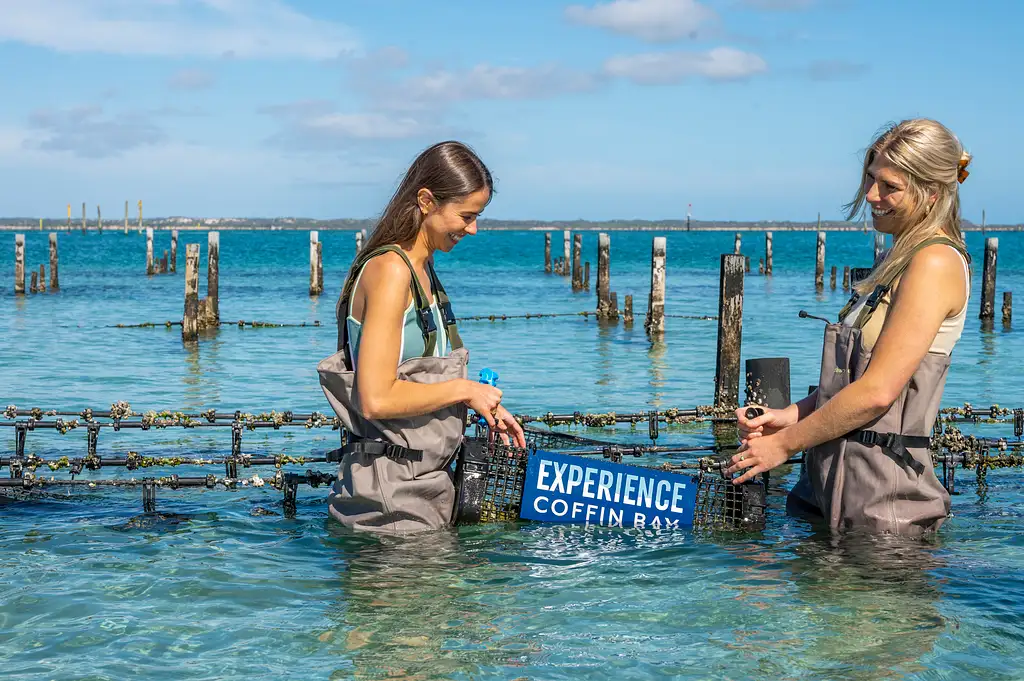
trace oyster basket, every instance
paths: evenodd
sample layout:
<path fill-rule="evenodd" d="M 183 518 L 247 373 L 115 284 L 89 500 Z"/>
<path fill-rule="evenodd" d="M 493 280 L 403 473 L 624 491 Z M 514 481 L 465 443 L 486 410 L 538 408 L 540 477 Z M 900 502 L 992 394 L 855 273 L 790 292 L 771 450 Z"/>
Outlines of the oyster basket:
<path fill-rule="evenodd" d="M 524 449 L 489 442 L 486 438 L 471 437 L 465 440 L 458 457 L 455 475 L 456 497 L 455 521 L 458 525 L 518 521 L 523 496 L 528 456 L 537 446 Z M 700 470 L 692 476 L 698 483 L 693 528 L 701 530 L 758 530 L 764 528 L 766 516 L 766 492 L 763 482 L 754 479 L 737 487 L 716 472 Z"/>

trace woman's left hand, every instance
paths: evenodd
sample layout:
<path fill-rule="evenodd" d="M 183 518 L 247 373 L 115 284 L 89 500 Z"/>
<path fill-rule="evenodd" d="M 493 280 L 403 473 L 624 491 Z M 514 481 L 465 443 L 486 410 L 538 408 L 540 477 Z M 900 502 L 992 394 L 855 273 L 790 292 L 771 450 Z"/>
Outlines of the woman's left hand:
<path fill-rule="evenodd" d="M 513 444 L 518 447 L 522 448 L 526 448 L 525 435 L 522 427 L 511 413 L 506 410 L 503 406 L 499 405 L 493 414 L 496 426 L 495 431 L 500 437 L 503 443 L 507 445 Z"/>
<path fill-rule="evenodd" d="M 759 473 L 768 471 L 786 462 L 792 454 L 785 446 L 779 434 L 773 434 L 747 440 L 730 460 L 732 465 L 724 472 L 731 474 L 743 469 L 747 469 L 742 475 L 732 480 L 733 485 L 738 485 L 752 478 Z"/>

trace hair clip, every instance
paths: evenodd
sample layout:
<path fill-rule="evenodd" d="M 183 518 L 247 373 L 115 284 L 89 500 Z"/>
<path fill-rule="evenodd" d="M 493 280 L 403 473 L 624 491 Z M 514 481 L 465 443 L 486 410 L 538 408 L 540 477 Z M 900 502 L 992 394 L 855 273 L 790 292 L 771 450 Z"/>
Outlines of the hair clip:
<path fill-rule="evenodd" d="M 968 166 L 968 161 L 963 159 L 958 162 L 958 174 L 957 176 L 958 182 L 962 184 L 967 178 L 970 173 L 966 169 L 967 164 Z"/>

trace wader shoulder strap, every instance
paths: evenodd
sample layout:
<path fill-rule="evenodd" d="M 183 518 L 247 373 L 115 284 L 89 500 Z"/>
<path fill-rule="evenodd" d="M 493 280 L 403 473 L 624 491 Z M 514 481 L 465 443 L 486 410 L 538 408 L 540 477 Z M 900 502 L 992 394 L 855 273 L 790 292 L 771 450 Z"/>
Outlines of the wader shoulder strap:
<path fill-rule="evenodd" d="M 886 298 L 895 283 L 903 274 L 909 266 L 913 256 L 926 247 L 937 244 L 943 244 L 953 247 L 964 257 L 970 270 L 971 259 L 964 247 L 946 236 L 936 236 L 925 240 L 915 246 L 910 253 L 904 265 L 890 273 L 886 278 L 878 283 L 862 307 L 854 324 L 855 328 L 863 328 L 880 303 Z M 860 297 L 854 295 L 840 313 L 840 319 L 845 318 Z"/>
<path fill-rule="evenodd" d="M 442 284 L 437 276 L 432 264 L 428 262 L 428 271 L 441 314 L 445 325 L 450 347 L 454 350 L 462 348 L 463 344 L 457 328 L 456 319 L 451 306 L 450 301 Z"/>
<path fill-rule="evenodd" d="M 348 303 L 353 292 L 355 276 L 371 259 L 388 252 L 394 252 L 400 255 L 408 268 L 411 276 L 410 288 L 413 294 L 417 323 L 421 330 L 424 340 L 424 356 L 432 356 L 436 345 L 436 325 L 428 300 L 413 266 L 404 251 L 399 246 L 392 244 L 362 253 L 357 257 L 336 308 L 336 314 L 339 326 L 338 351 L 344 350 L 346 364 L 349 370 L 355 370 L 348 344 Z"/>

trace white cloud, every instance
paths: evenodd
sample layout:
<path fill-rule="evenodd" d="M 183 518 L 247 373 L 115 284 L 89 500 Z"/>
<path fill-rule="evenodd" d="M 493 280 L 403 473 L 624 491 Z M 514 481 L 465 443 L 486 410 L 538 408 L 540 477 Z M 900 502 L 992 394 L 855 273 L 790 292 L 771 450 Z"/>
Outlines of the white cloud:
<path fill-rule="evenodd" d="M 768 71 L 767 63 L 759 55 L 727 47 L 719 47 L 706 52 L 671 51 L 612 57 L 605 62 L 604 71 L 608 76 L 624 78 L 641 85 L 660 85 L 677 84 L 695 76 L 717 81 L 741 80 Z"/>
<path fill-rule="evenodd" d="M 512 67 L 481 64 L 463 72 L 442 70 L 409 77 L 398 82 L 382 83 L 378 80 L 367 84 L 370 97 L 378 107 L 391 110 L 411 110 L 445 108 L 451 103 L 476 100 L 517 100 L 550 98 L 565 94 L 589 91 L 597 87 L 601 79 L 593 74 L 569 70 L 553 65 L 544 65 L 536 67 Z"/>
<path fill-rule="evenodd" d="M 444 127 L 430 117 L 415 117 L 408 115 L 374 111 L 350 113 L 338 111 L 333 103 L 320 100 L 309 100 L 265 108 L 262 112 L 271 115 L 281 123 L 283 129 L 271 140 L 277 145 L 306 150 L 322 150 L 335 149 L 353 141 L 378 140 L 398 140 L 411 139 L 441 132 Z"/>
<path fill-rule="evenodd" d="M 156 123 L 152 114 L 145 112 L 131 112 L 107 116 L 101 106 L 83 106 L 62 110 L 37 110 L 30 115 L 30 126 L 36 130 L 36 135 L 24 142 L 28 147 L 46 151 L 67 152 L 79 157 L 90 158 L 99 158 L 118 155 L 129 150 L 158 144 L 166 141 L 166 135 L 162 128 Z"/>
<path fill-rule="evenodd" d="M 701 27 L 717 20 L 717 15 L 712 9 L 692 0 L 613 0 L 609 2 L 603 2 L 591 7 L 572 5 L 566 8 L 565 17 L 574 23 L 602 28 L 615 32 L 632 36 L 648 42 L 669 42 L 688 37 L 695 37 Z"/>
<path fill-rule="evenodd" d="M 212 73 L 199 69 L 183 69 L 172 74 L 168 80 L 168 84 L 172 89 L 181 90 L 199 90 L 211 87 L 215 83 L 215 78 Z"/>
<path fill-rule="evenodd" d="M 331 59 L 358 47 L 352 31 L 343 25 L 314 19 L 291 8 L 279 0 L 0 0 L 0 41 L 18 42 L 65 52 L 91 52 L 138 55 L 267 58 Z"/>

